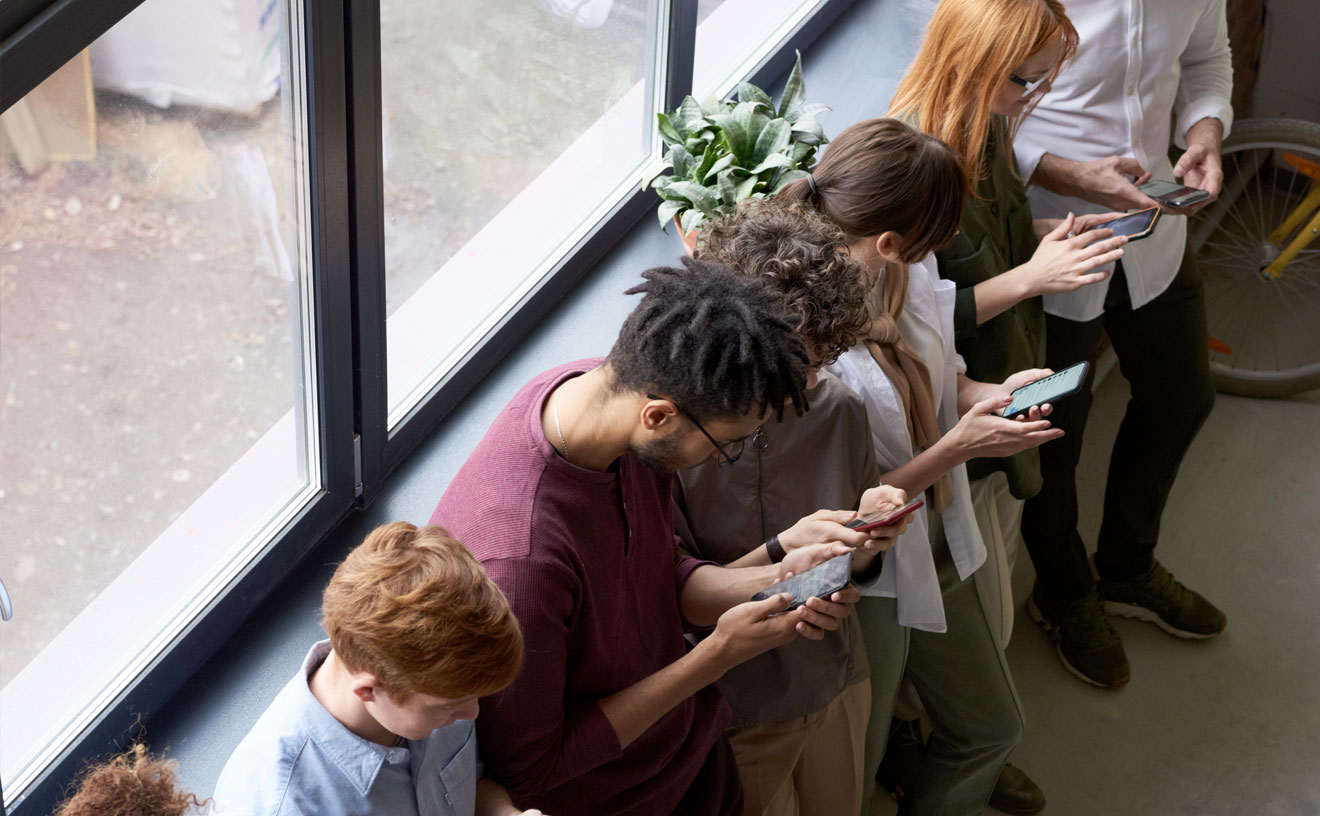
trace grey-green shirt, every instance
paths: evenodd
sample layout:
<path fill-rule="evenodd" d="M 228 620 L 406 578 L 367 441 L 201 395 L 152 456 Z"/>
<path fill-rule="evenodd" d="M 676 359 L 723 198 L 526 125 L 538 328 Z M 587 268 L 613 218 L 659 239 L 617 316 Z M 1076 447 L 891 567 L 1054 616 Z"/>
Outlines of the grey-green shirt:
<path fill-rule="evenodd" d="M 976 186 L 965 207 L 959 234 L 949 245 L 936 253 L 939 275 L 958 287 L 954 318 L 956 348 L 967 364 L 967 377 L 984 382 L 1001 383 L 1012 373 L 1045 365 L 1045 319 L 1041 297 L 1030 297 L 978 326 L 974 286 L 1030 260 L 1037 247 L 1029 201 L 1022 180 L 1016 175 L 1013 153 L 1007 142 L 1007 123 L 996 116 L 984 153 L 988 174 Z M 1038 449 L 1031 449 L 1006 458 L 975 459 L 966 463 L 970 479 L 977 479 L 1002 469 L 1008 477 L 1011 493 L 1021 500 L 1035 495 L 1042 485 Z"/>
<path fill-rule="evenodd" d="M 855 510 L 863 492 L 879 483 L 880 472 L 875 459 L 865 407 L 860 398 L 833 376 L 822 372 L 819 385 L 808 393 L 811 409 L 800 417 L 786 409 L 782 423 L 768 418 L 758 439 L 749 440 L 743 455 L 732 465 L 710 463 L 678 473 L 674 483 L 675 530 L 684 549 L 698 558 L 728 563 L 759 547 L 770 535 L 784 531 L 803 517 L 821 509 Z M 836 630 L 818 641 L 801 638 L 735 667 L 717 684 L 734 711 L 734 725 L 756 725 L 804 716 L 824 709 L 843 689 L 870 676 L 857 616 L 852 615 Z"/>

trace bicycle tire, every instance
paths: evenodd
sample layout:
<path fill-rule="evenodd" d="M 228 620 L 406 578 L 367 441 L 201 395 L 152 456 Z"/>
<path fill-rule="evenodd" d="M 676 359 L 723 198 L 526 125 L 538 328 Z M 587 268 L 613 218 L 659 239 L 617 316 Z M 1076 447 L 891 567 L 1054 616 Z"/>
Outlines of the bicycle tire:
<path fill-rule="evenodd" d="M 1284 268 L 1284 275 L 1268 281 L 1259 272 L 1279 253 L 1265 239 L 1307 193 L 1310 180 L 1281 162 L 1282 153 L 1292 153 L 1320 164 L 1320 124 L 1293 119 L 1267 118 L 1239 121 L 1222 146 L 1225 180 L 1220 200 L 1190 217 L 1189 238 L 1205 283 L 1207 311 L 1211 336 L 1210 367 L 1217 391 L 1252 397 L 1284 397 L 1320 387 L 1320 238 Z"/>

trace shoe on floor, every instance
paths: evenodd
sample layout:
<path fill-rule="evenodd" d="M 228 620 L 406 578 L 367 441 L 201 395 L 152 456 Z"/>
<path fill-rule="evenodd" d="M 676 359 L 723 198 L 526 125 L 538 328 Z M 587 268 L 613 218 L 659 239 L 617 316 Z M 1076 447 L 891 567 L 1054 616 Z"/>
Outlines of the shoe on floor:
<path fill-rule="evenodd" d="M 895 717 L 892 721 L 885 752 L 877 773 L 877 782 L 895 802 L 902 802 L 924 759 L 926 748 L 918 719 L 906 720 Z"/>
<path fill-rule="evenodd" d="M 1072 601 L 1058 601 L 1044 594 L 1038 582 L 1027 602 L 1029 616 L 1047 632 L 1056 645 L 1056 652 L 1065 669 L 1088 684 L 1112 689 L 1122 687 L 1130 680 L 1130 669 L 1120 637 L 1107 616 L 1098 591 L 1094 588 L 1083 598 Z"/>
<path fill-rule="evenodd" d="M 1183 638 L 1204 639 L 1219 634 L 1226 627 L 1226 616 L 1199 594 L 1185 587 L 1156 560 L 1146 572 L 1127 581 L 1115 582 L 1100 580 L 1099 585 L 1106 613 L 1153 622 L 1167 633 Z"/>
<path fill-rule="evenodd" d="M 1002 770 L 989 801 L 990 806 L 1004 813 L 1025 816 L 1038 813 L 1044 809 L 1046 802 L 1043 792 L 1022 770 L 1008 762 Z"/>

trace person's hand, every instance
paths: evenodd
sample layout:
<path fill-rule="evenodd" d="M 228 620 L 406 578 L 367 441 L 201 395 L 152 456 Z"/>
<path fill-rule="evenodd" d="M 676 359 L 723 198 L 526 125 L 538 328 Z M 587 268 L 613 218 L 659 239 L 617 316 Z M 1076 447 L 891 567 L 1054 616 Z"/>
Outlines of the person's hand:
<path fill-rule="evenodd" d="M 899 488 L 887 485 L 879 485 L 864 492 L 859 503 L 858 517 L 864 517 L 895 512 L 907 504 L 907 493 Z M 870 540 L 858 548 L 859 553 L 868 554 L 883 552 L 893 548 L 907 527 L 909 516 L 905 516 L 894 524 L 874 528 L 866 532 Z"/>
<path fill-rule="evenodd" d="M 998 412 L 1011 404 L 1011 396 L 1001 395 L 982 400 L 973 406 L 950 432 L 961 450 L 965 452 L 967 459 L 986 457 L 1004 457 L 1038 446 L 1063 435 L 1063 429 L 1051 428 L 1048 420 L 1027 418 L 1017 421 L 1000 416 Z"/>
<path fill-rule="evenodd" d="M 812 545 L 824 543 L 841 543 L 851 547 L 862 547 L 870 541 L 869 533 L 855 531 L 844 526 L 847 522 L 852 521 L 856 514 L 850 511 L 819 510 L 801 519 L 791 527 L 779 534 L 779 541 L 787 554 Z"/>
<path fill-rule="evenodd" d="M 786 557 L 778 565 L 778 570 L 775 582 L 785 580 L 793 574 L 800 574 L 825 561 L 852 551 L 854 545 L 833 542 L 808 545 L 787 553 Z M 869 533 L 859 533 L 848 529 L 848 532 L 861 540 L 857 546 L 865 545 L 870 539 Z"/>
<path fill-rule="evenodd" d="M 1164 208 L 1178 214 L 1191 214 L 1216 200 L 1222 188 L 1223 175 L 1220 151 L 1222 139 L 1222 124 L 1217 118 L 1206 118 L 1198 121 L 1187 131 L 1186 138 L 1188 147 L 1173 169 L 1173 176 L 1189 186 L 1205 190 L 1211 194 L 1209 198 L 1183 208 Z"/>
<path fill-rule="evenodd" d="M 767 651 L 792 641 L 798 634 L 797 627 L 801 620 L 796 614 L 780 614 L 787 610 L 792 600 L 790 593 L 780 593 L 760 601 L 750 601 L 733 606 L 719 617 L 715 629 L 709 639 L 714 641 L 726 667 L 730 668 Z"/>
<path fill-rule="evenodd" d="M 1021 276 L 1027 296 L 1071 291 L 1108 278 L 1112 270 L 1105 267 L 1123 256 L 1122 246 L 1129 240 L 1124 236 L 1114 236 L 1111 229 L 1099 229 L 1073 235 L 1076 217 L 1070 214 L 1059 225 L 1042 239 L 1031 259 L 1015 271 Z"/>
<path fill-rule="evenodd" d="M 1119 211 L 1159 206 L 1158 202 L 1141 192 L 1138 187 L 1151 179 L 1151 174 L 1133 157 L 1111 156 L 1087 162 L 1078 162 L 1047 154 L 1042 160 L 1033 179 L 1049 189 L 1079 198 Z"/>
<path fill-rule="evenodd" d="M 1122 217 L 1128 213 L 1122 212 L 1109 212 L 1105 213 L 1100 213 L 1084 214 L 1075 216 L 1072 230 L 1076 235 L 1087 231 L 1099 224 L 1103 224 L 1118 218 Z"/>
<path fill-rule="evenodd" d="M 1029 384 L 1054 373 L 1052 369 L 1044 368 L 1040 369 L 1029 369 L 1021 371 L 1009 376 L 1000 386 L 992 386 L 985 396 L 1001 397 L 1008 396 L 1011 400 L 1012 392 Z M 1031 406 L 1028 411 L 1013 418 L 1019 421 L 1038 421 L 1052 413 L 1052 406 L 1049 402 L 1035 406 Z"/>

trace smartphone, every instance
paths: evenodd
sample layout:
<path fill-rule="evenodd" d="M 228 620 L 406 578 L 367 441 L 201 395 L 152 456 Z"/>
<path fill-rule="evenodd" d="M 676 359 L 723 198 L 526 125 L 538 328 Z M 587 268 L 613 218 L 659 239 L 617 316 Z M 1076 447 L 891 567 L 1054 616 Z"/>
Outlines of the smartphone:
<path fill-rule="evenodd" d="M 804 604 L 812 597 L 828 598 L 831 594 L 846 587 L 851 577 L 852 561 L 853 557 L 852 553 L 846 553 L 821 563 L 804 572 L 772 585 L 752 596 L 752 601 L 760 601 L 777 594 L 786 592 L 792 595 L 792 601 L 788 609 L 794 609 Z"/>
<path fill-rule="evenodd" d="M 857 518 L 849 522 L 844 526 L 859 531 L 868 531 L 879 527 L 892 525 L 924 505 L 924 500 L 919 498 L 888 514 L 879 513 Z"/>
<path fill-rule="evenodd" d="M 1207 199 L 1211 196 L 1208 191 L 1174 182 L 1159 180 L 1153 180 L 1139 186 L 1139 190 L 1164 205 L 1181 208 Z"/>
<path fill-rule="evenodd" d="M 1090 367 L 1089 362 L 1084 361 L 1012 391 L 1013 402 L 1000 414 L 1007 418 L 1013 418 L 1028 411 L 1031 407 L 1049 403 L 1054 403 L 1078 392 L 1083 386 Z"/>
<path fill-rule="evenodd" d="M 1114 236 L 1124 235 L 1128 236 L 1131 242 L 1148 236 L 1153 232 L 1161 211 L 1158 207 L 1152 207 L 1147 209 L 1128 214 L 1112 220 L 1093 225 L 1090 229 L 1114 229 Z"/>

